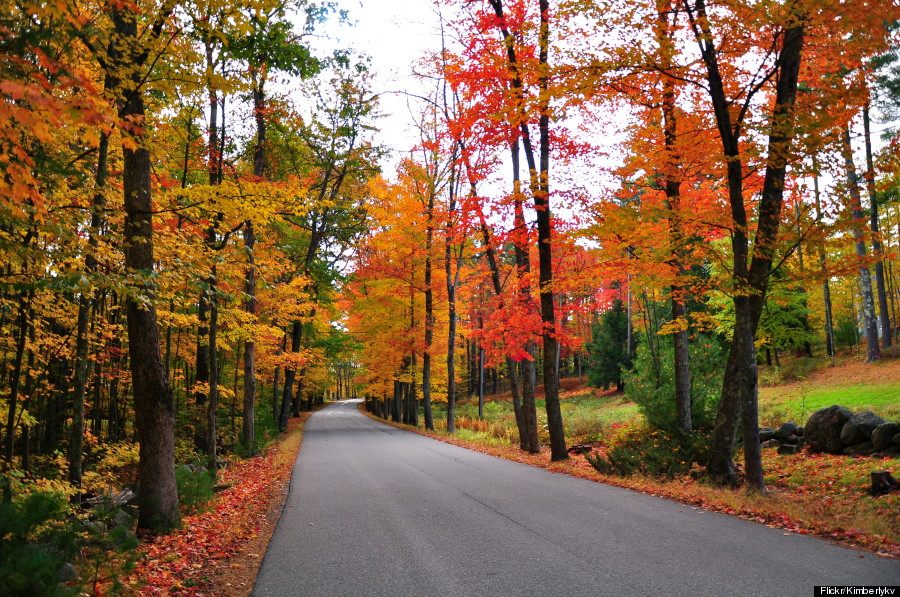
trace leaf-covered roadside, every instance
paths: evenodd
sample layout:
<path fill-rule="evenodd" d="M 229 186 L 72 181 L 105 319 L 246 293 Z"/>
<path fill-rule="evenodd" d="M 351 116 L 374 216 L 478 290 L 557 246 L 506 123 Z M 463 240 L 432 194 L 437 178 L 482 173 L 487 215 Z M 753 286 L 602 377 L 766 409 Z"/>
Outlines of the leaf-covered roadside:
<path fill-rule="evenodd" d="M 217 495 L 206 510 L 183 518 L 182 528 L 170 534 L 157 536 L 143 544 L 140 549 L 143 555 L 126 583 L 133 592 L 142 595 L 183 595 L 187 596 L 248 594 L 253 585 L 242 587 L 228 586 L 229 580 L 239 576 L 245 580 L 254 578 L 268 540 L 264 533 L 271 534 L 273 527 L 266 524 L 271 512 L 279 508 L 302 437 L 302 425 L 311 413 L 291 420 L 286 435 L 259 455 L 232 463 L 220 472 L 220 483 L 229 487 Z"/>
<path fill-rule="evenodd" d="M 849 459 L 841 456 L 819 455 L 801 458 L 775 454 L 772 450 L 763 452 L 770 494 L 761 496 L 739 490 L 711 486 L 689 476 L 680 477 L 667 481 L 640 476 L 627 477 L 604 475 L 595 470 L 583 456 L 577 456 L 561 462 L 552 462 L 545 446 L 539 454 L 528 454 L 511 445 L 484 442 L 447 435 L 445 431 L 431 431 L 378 418 L 361 408 L 361 412 L 378 421 L 455 445 L 505 459 L 671 499 L 707 510 L 728 514 L 798 534 L 814 535 L 849 546 L 866 549 L 886 557 L 900 557 L 900 522 L 896 515 L 900 508 L 900 494 L 896 493 L 876 498 L 867 495 L 865 478 L 874 466 L 895 470 L 900 469 L 900 459 L 888 459 L 875 465 L 870 459 Z"/>

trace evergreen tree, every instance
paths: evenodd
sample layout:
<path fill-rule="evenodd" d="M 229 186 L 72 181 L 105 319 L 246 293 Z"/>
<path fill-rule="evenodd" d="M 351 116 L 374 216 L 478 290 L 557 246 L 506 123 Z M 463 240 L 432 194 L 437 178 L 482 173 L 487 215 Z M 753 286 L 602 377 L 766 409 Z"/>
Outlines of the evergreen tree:
<path fill-rule="evenodd" d="M 600 321 L 592 326 L 592 337 L 586 348 L 588 353 L 587 368 L 588 383 L 592 386 L 606 388 L 614 384 L 619 391 L 623 389 L 622 371 L 631 367 L 632 355 L 628 354 L 626 345 L 627 331 L 627 315 L 622 301 L 616 298 L 611 309 L 603 314 Z"/>

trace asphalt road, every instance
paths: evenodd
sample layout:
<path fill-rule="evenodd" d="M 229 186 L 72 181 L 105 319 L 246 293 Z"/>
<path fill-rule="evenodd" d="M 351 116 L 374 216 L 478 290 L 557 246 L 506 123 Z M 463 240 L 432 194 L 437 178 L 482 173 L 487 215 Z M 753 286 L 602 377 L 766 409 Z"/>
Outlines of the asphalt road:
<path fill-rule="evenodd" d="M 487 456 L 375 422 L 359 413 L 355 401 L 330 405 L 308 420 L 285 509 L 266 553 L 253 594 L 259 596 L 418 595 L 729 595 L 812 595 L 814 585 L 900 585 L 900 563 L 725 515 L 698 510 L 682 504 Z"/>

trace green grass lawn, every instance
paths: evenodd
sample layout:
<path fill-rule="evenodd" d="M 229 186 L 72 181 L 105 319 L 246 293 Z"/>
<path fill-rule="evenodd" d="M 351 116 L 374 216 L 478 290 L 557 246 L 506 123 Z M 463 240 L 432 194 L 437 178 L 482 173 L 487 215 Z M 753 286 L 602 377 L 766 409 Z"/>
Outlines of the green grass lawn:
<path fill-rule="evenodd" d="M 794 381 L 760 387 L 760 420 L 763 425 L 778 425 L 790 419 L 803 425 L 814 410 L 837 404 L 855 411 L 871 410 L 888 420 L 900 421 L 900 381 L 897 374 L 898 361 L 867 365 L 848 360 L 833 368 L 824 368 L 824 359 L 818 359 L 819 363 L 806 363 L 808 359 L 798 364 L 787 362 L 784 369 Z M 599 442 L 612 425 L 640 417 L 639 408 L 622 394 L 598 395 L 588 388 L 583 391 L 575 390 L 562 399 L 561 406 L 567 441 L 570 444 Z M 517 432 L 511 403 L 507 400 L 488 400 L 484 405 L 484 421 L 478 421 L 477 399 L 471 398 L 457 403 L 457 415 L 461 422 L 460 429 L 491 443 L 517 443 Z M 547 442 L 545 401 L 538 399 L 537 411 L 542 442 Z M 434 404 L 435 418 L 440 427 L 446 419 L 446 404 Z M 783 377 L 769 369 L 761 374 L 763 380 Z"/>
<path fill-rule="evenodd" d="M 836 404 L 846 407 L 853 411 L 871 410 L 888 420 L 900 420 L 900 382 L 876 383 L 874 379 L 872 384 L 838 385 L 806 388 L 802 385 L 786 388 L 776 386 L 761 389 L 760 403 L 761 419 L 773 422 L 791 419 L 800 422 L 805 422 L 809 415 L 816 410 Z"/>

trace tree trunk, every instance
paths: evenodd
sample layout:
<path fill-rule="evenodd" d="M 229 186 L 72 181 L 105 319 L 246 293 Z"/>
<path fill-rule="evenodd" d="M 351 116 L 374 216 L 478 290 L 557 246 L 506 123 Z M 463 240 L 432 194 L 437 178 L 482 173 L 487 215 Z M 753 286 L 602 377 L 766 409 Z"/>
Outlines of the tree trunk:
<path fill-rule="evenodd" d="M 863 117 L 866 159 L 867 166 L 865 178 L 870 202 L 870 225 L 873 236 L 872 245 L 874 254 L 877 260 L 874 265 L 879 313 L 879 319 L 882 336 L 882 344 L 885 349 L 892 345 L 892 331 L 888 308 L 884 271 L 884 253 L 880 236 L 880 230 L 877 195 L 875 185 L 875 174 L 872 150 L 869 113 L 869 106 L 868 101 L 863 107 Z"/>
<path fill-rule="evenodd" d="M 140 301 L 130 295 L 126 302 L 130 365 L 135 409 L 135 426 L 139 444 L 140 463 L 139 467 L 140 483 L 138 527 L 156 531 L 165 531 L 179 525 L 180 521 L 174 461 L 174 404 L 160 351 L 160 339 L 152 288 L 145 283 Z M 138 129 L 129 141 L 123 144 L 123 189 L 125 213 L 124 234 L 125 262 L 127 270 L 139 280 L 153 271 L 151 172 L 150 154 L 142 131 Z M 119 118 L 144 125 L 145 114 L 141 71 L 133 64 L 142 62 L 134 56 L 140 44 L 137 34 L 137 14 L 114 8 L 112 15 L 117 40 L 115 44 L 115 66 L 128 68 L 121 71 L 131 73 L 127 84 L 109 86 L 120 95 Z"/>
<path fill-rule="evenodd" d="M 845 163 L 845 168 L 853 222 L 853 234 L 855 242 L 855 251 L 859 261 L 859 282 L 867 344 L 867 362 L 873 362 L 881 358 L 870 270 L 866 262 L 867 250 L 864 237 L 865 217 L 861 203 L 861 198 L 856 169 L 853 159 L 849 124 L 844 126 L 842 150 Z"/>
<path fill-rule="evenodd" d="M 69 450 L 69 482 L 80 488 L 82 473 L 84 406 L 87 384 L 90 373 L 88 321 L 95 301 L 93 289 L 84 289 L 80 298 L 77 319 L 74 391 L 75 389 L 73 419 Z M 107 175 L 108 147 L 109 135 L 102 132 L 98 149 L 97 168 L 94 179 L 96 190 L 93 199 L 90 227 L 88 234 L 88 244 L 92 253 L 87 256 L 85 263 L 88 277 L 91 282 L 97 263 L 93 253 L 98 243 L 97 236 L 101 231 L 103 209 L 105 205 L 104 189 Z"/>
<path fill-rule="evenodd" d="M 835 352 L 836 348 L 834 340 L 834 334 L 830 285 L 827 269 L 827 262 L 824 241 L 818 244 L 819 261 L 822 278 L 825 328 L 826 338 L 826 353 L 831 359 L 833 366 L 835 361 Z M 822 226 L 822 216 L 817 159 L 813 156 L 813 175 L 814 193 L 816 212 L 816 221 L 818 226 Z"/>
<path fill-rule="evenodd" d="M 4 470 L 11 468 L 14 450 L 16 409 L 24 359 L 24 356 L 29 324 L 28 317 L 29 304 L 35 291 L 31 290 L 27 293 L 23 291 L 20 296 L 18 319 L 18 334 L 16 338 L 16 345 L 12 371 L 9 382 L 10 390 L 7 406 L 8 410 L 7 415 L 4 451 Z"/>
<path fill-rule="evenodd" d="M 524 198 L 521 191 L 520 168 L 520 147 L 517 139 L 511 145 L 511 151 L 513 171 L 514 221 L 515 233 L 513 243 L 516 265 L 517 281 L 519 285 L 519 293 L 518 300 L 527 305 L 532 305 L 533 301 L 530 282 L 530 274 L 531 268 L 529 256 L 528 230 L 524 213 Z M 532 453 L 538 453 L 540 448 L 535 399 L 535 373 L 534 358 L 536 346 L 530 340 L 526 345 L 525 349 L 529 356 L 521 360 L 522 383 L 521 388 L 522 405 L 521 409 L 523 449 Z M 515 375 L 515 370 L 510 370 L 511 380 Z"/>
<path fill-rule="evenodd" d="M 208 290 L 209 294 L 207 299 L 209 307 L 209 396 L 207 407 L 207 441 L 208 469 L 215 479 L 217 472 L 217 419 L 219 374 L 218 373 L 217 326 L 218 305 L 216 283 L 216 270 L 214 265 L 211 275 L 211 283 Z"/>
<path fill-rule="evenodd" d="M 778 57 L 779 70 L 768 142 L 768 160 L 758 212 L 757 228 L 751 262 L 747 232 L 748 221 L 743 198 L 743 172 L 739 142 L 719 69 L 718 57 L 703 0 L 696 0 L 697 17 L 690 16 L 707 70 L 707 81 L 725 157 L 732 222 L 733 277 L 738 291 L 733 298 L 735 309 L 735 328 L 712 439 L 708 469 L 711 476 L 719 481 L 736 482 L 736 475 L 732 459 L 738 422 L 742 420 L 746 480 L 748 488 L 755 491 L 765 491 L 758 437 L 758 383 L 754 340 L 768 285 L 781 216 L 786 165 L 793 139 L 793 118 L 804 33 L 803 21 L 784 31 L 782 47 Z"/>
<path fill-rule="evenodd" d="M 294 382 L 296 375 L 296 371 L 294 367 L 285 367 L 285 380 L 278 424 L 280 430 L 285 430 L 287 425 L 293 403 L 298 398 L 292 395 Z M 302 339 L 302 324 L 298 321 L 294 321 L 292 325 L 291 342 L 291 352 L 296 353 L 299 351 Z"/>
<path fill-rule="evenodd" d="M 662 74 L 663 100 L 662 104 L 664 136 L 667 162 L 665 166 L 665 190 L 669 215 L 669 242 L 672 257 L 670 263 L 678 279 L 683 271 L 684 236 L 681 222 L 680 205 L 680 158 L 676 146 L 677 136 L 676 99 L 674 81 L 666 75 Z M 677 281 L 671 288 L 672 317 L 678 326 L 673 334 L 676 420 L 677 428 L 685 433 L 692 431 L 690 362 L 689 353 L 689 339 L 687 327 L 687 310 L 684 298 L 684 290 Z M 669 57 L 673 50 L 669 21 L 668 5 L 658 2 L 657 36 L 663 57 L 663 70 L 668 70 Z"/>
<path fill-rule="evenodd" d="M 432 264 L 432 251 L 434 231 L 433 222 L 434 200 L 434 193 L 432 190 L 429 194 L 426 237 L 426 254 L 424 268 L 424 283 L 425 289 L 424 293 L 425 323 L 422 380 L 423 405 L 425 429 L 434 430 L 434 425 L 431 400 L 431 354 L 433 339 L 434 318 L 433 313 Z"/>

